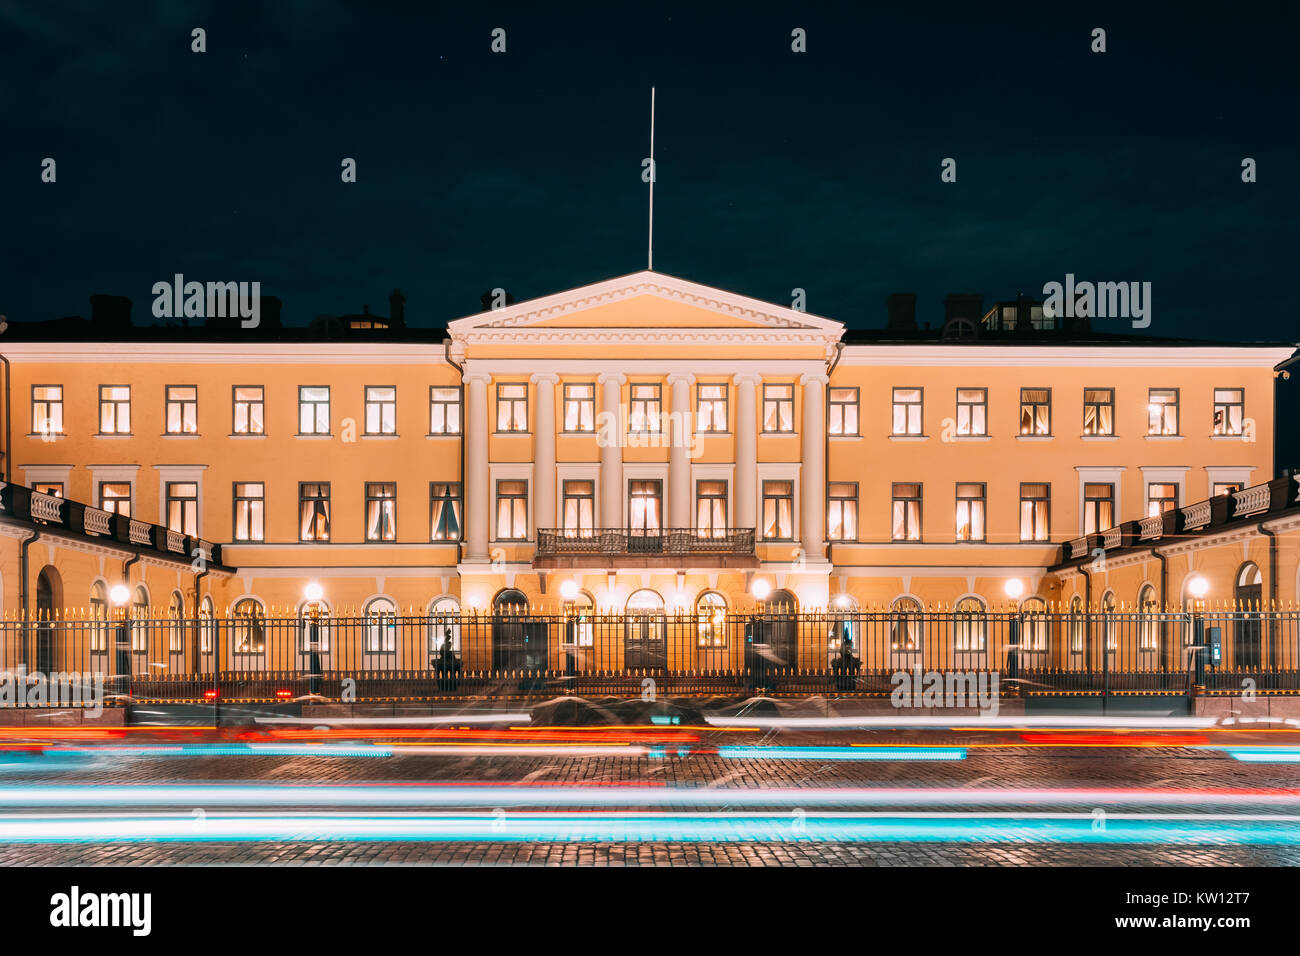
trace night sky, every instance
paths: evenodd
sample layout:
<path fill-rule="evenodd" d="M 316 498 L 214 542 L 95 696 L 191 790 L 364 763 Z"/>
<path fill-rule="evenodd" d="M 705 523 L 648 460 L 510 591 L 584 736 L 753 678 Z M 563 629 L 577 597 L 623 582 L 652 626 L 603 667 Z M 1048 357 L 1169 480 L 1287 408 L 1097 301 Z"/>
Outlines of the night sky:
<path fill-rule="evenodd" d="M 645 268 L 649 87 L 657 86 L 655 268 L 776 303 L 805 288 L 809 310 L 859 327 L 883 326 L 887 293 L 917 292 L 919 321 L 941 324 L 944 293 L 981 292 L 990 304 L 1065 278 L 1153 283 L 1152 335 L 1298 342 L 1295 275 L 1298 150 L 1295 48 L 1300 22 L 1294 3 L 1164 5 L 1146 14 L 1122 4 L 900 4 L 894 13 L 872 4 L 622 4 L 505 6 L 323 2 L 122 4 L 0 0 L 0 310 L 13 322 L 89 313 L 88 296 L 101 291 L 131 297 L 137 323 L 152 323 L 150 286 L 179 272 L 196 280 L 254 281 L 284 301 L 284 322 L 302 325 L 318 314 L 387 310 L 394 286 L 406 293 L 408 324 L 434 326 L 478 310 L 480 293 L 499 285 L 521 300 Z M 357 159 L 358 182 L 340 182 L 342 158 Z M 192 28 L 207 29 L 207 53 L 191 53 Z M 944 157 L 957 159 L 957 183 L 939 181 Z M 43 158 L 57 160 L 57 183 L 40 182 Z M 1258 182 L 1242 183 L 1242 158 L 1257 160 Z M 1093 27 L 1106 29 L 1107 53 L 1091 53 Z M 807 30 L 807 53 L 791 52 L 793 28 Z M 493 28 L 506 29 L 506 53 L 490 52 Z"/>

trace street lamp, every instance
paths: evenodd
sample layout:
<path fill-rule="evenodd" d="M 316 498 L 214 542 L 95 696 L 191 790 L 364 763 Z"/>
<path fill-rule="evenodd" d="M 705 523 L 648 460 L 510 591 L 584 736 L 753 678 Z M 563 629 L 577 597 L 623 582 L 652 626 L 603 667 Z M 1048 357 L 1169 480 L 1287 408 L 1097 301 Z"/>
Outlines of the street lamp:
<path fill-rule="evenodd" d="M 110 589 L 109 597 L 114 607 L 121 609 L 121 613 L 117 615 L 118 622 L 115 631 L 115 685 L 119 694 L 126 694 L 130 671 L 129 608 L 130 589 L 124 584 L 118 583 Z"/>
<path fill-rule="evenodd" d="M 565 601 L 572 601 L 577 597 L 579 589 L 577 583 L 571 579 L 567 579 L 560 585 L 560 591 L 561 595 Z"/>
<path fill-rule="evenodd" d="M 317 581 L 307 582 L 304 588 L 304 597 L 308 603 L 305 609 L 309 616 L 309 630 L 307 648 L 309 653 L 308 668 L 308 687 L 310 695 L 319 695 L 321 680 L 321 666 L 319 632 L 319 621 L 322 599 L 324 595 L 323 588 Z"/>
<path fill-rule="evenodd" d="M 1194 658 L 1193 695 L 1203 693 L 1205 680 L 1205 665 L 1208 649 L 1205 645 L 1205 627 L 1203 615 L 1203 602 L 1209 590 L 1209 582 L 1199 574 L 1188 581 L 1187 592 L 1194 599 L 1192 613 L 1193 630 L 1192 651 Z"/>
<path fill-rule="evenodd" d="M 766 600 L 769 596 L 771 592 L 771 584 L 764 578 L 755 578 L 751 586 L 751 592 L 756 599 L 761 602 Z"/>
<path fill-rule="evenodd" d="M 1018 691 L 1016 683 L 1018 679 L 1018 655 L 1020 640 L 1020 607 L 1018 603 L 1019 599 L 1024 592 L 1023 582 L 1017 578 L 1008 578 L 1004 585 L 1004 591 L 1007 597 L 1015 604 L 1014 613 L 1010 620 L 1009 646 L 1007 657 L 1007 665 L 1009 688 L 1009 693 L 1013 695 Z"/>

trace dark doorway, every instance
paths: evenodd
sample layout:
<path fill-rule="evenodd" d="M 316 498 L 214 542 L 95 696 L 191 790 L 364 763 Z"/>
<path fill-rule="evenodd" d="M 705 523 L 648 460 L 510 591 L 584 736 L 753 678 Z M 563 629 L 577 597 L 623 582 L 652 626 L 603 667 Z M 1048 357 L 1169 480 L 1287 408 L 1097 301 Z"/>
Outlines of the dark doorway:
<path fill-rule="evenodd" d="M 635 592 L 629 597 L 625 610 L 625 632 L 624 669 L 657 670 L 666 668 L 666 619 L 663 601 L 658 593 L 649 589 L 642 589 Z"/>
<path fill-rule="evenodd" d="M 1262 575 L 1257 565 L 1248 561 L 1239 569 L 1235 590 L 1236 605 L 1238 612 L 1235 628 L 1234 643 L 1234 665 L 1240 669 L 1256 669 L 1261 665 L 1262 627 L 1261 613 L 1262 601 Z"/>
<path fill-rule="evenodd" d="M 548 646 L 546 621 L 532 621 L 528 616 L 527 597 L 518 589 L 508 589 L 499 593 L 493 603 L 492 639 L 493 643 L 493 669 L 500 671 L 544 671 L 548 665 Z"/>
<path fill-rule="evenodd" d="M 55 628 L 53 623 L 59 586 L 56 570 L 47 566 L 39 573 L 36 590 L 36 613 L 37 625 L 35 637 L 35 670 L 45 675 L 52 673 L 54 669 Z"/>
<path fill-rule="evenodd" d="M 761 673 L 773 668 L 791 668 L 797 666 L 797 602 L 793 594 L 787 590 L 781 589 L 771 593 L 768 599 L 760 603 L 758 615 L 753 619 L 746 647 L 747 665 L 753 673 Z"/>

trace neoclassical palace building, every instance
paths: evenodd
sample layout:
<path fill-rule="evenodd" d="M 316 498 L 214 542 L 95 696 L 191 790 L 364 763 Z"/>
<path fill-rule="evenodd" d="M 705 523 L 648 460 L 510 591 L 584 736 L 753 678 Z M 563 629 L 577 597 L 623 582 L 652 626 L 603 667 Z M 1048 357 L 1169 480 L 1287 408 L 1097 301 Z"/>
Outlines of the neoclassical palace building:
<path fill-rule="evenodd" d="M 911 296 L 891 296 L 885 330 L 849 332 L 842 323 L 653 272 L 643 272 L 453 320 L 442 330 L 405 329 L 398 295 L 390 317 L 354 315 L 317 329 L 124 329 L 120 335 L 12 328 L 0 341 L 6 378 L 0 572 L 5 615 L 103 611 L 115 586 L 125 584 L 137 614 L 222 615 L 237 608 L 293 616 L 313 583 L 332 614 L 586 604 L 611 611 L 744 610 L 760 600 L 799 608 L 1002 605 L 1009 578 L 1023 582 L 1026 598 L 1053 604 L 1177 605 L 1192 572 L 1208 574 L 1212 597 L 1296 600 L 1300 527 L 1295 478 L 1274 478 L 1274 371 L 1293 357 L 1293 346 L 1198 343 L 1131 336 L 1048 315 L 1040 303 L 948 296 L 943 328 L 919 328 Z"/>

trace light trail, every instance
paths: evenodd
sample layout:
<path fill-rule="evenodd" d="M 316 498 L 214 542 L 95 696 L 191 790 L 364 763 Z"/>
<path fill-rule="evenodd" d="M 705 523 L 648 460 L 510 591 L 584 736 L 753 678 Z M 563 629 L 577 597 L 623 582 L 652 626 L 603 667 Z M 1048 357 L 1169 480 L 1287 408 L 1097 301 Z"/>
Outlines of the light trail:
<path fill-rule="evenodd" d="M 395 841 L 412 842 L 613 842 L 617 843 L 744 842 L 876 842 L 1220 844 L 1300 845 L 1300 815 L 1107 814 L 1102 825 L 1090 814 L 821 813 L 817 814 L 689 813 L 656 814 L 636 813 L 509 813 L 499 809 L 493 813 L 430 815 L 256 814 L 0 816 L 0 841 L 11 843 L 224 842 L 262 841 L 317 842 Z"/>
<path fill-rule="evenodd" d="M 534 807 L 697 807 L 720 806 L 756 807 L 949 806 L 1086 806 L 1092 808 L 1118 806 L 1208 806 L 1241 808 L 1300 807 L 1300 789 L 1225 789 L 1167 790 L 1136 788 L 1082 789 L 1001 789 L 853 787 L 733 789 L 710 787 L 670 787 L 639 784 L 612 786 L 574 786 L 536 782 L 501 785 L 416 782 L 401 784 L 254 784 L 232 783 L 194 784 L 37 784 L 0 786 L 0 808 L 133 807 L 465 807 L 529 806 Z"/>
<path fill-rule="evenodd" d="M 756 746 L 729 746 L 717 747 L 717 755 L 725 759 L 805 760 L 860 761 L 957 761 L 966 759 L 966 749 L 957 747 L 904 746 Z"/>
<path fill-rule="evenodd" d="M 998 717 L 940 716 L 909 716 L 899 714 L 846 717 L 758 717 L 753 718 L 706 716 L 704 720 L 711 725 L 745 728 L 797 730 L 828 730 L 938 728 L 963 731 L 1038 729 L 1100 729 L 1111 730 L 1134 729 L 1169 729 L 1173 730 L 1212 729 L 1217 723 L 1217 717 L 1135 717 L 1109 718 L 1098 716 L 1063 717 L 1059 716 L 1028 717 L 1022 716 Z"/>

